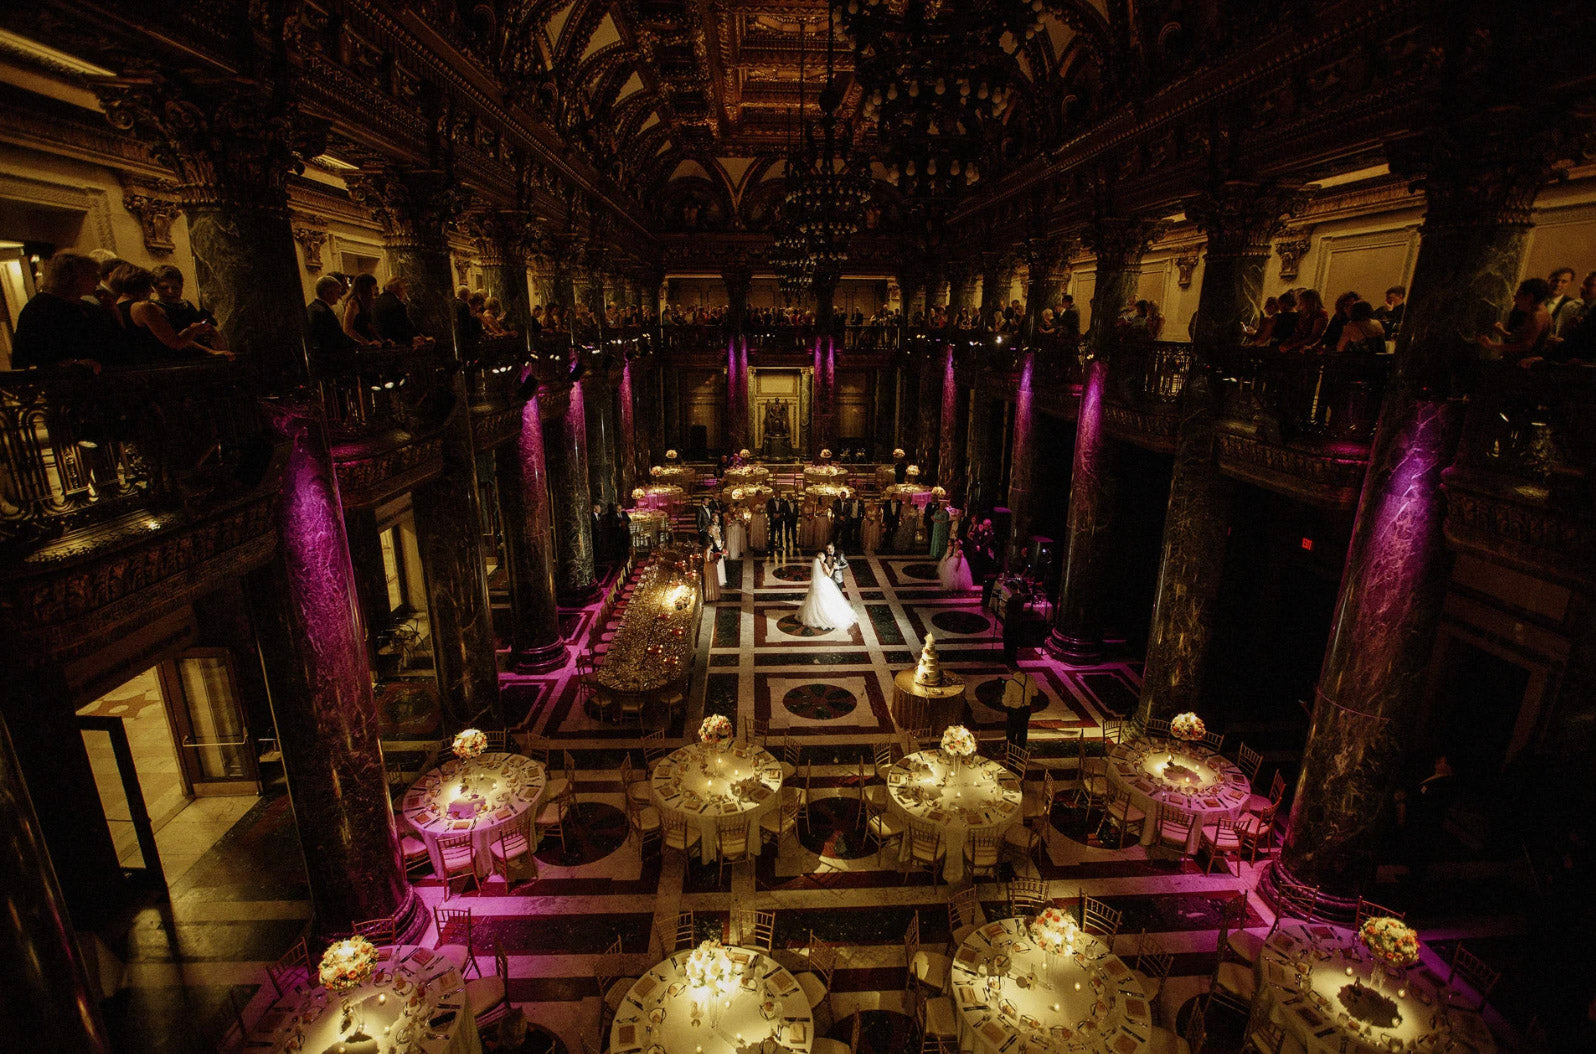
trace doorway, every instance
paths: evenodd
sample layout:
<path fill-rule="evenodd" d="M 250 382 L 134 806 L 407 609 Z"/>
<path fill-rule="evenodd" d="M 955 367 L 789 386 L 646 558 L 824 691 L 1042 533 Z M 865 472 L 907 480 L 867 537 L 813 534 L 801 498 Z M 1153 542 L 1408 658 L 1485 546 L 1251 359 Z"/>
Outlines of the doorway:
<path fill-rule="evenodd" d="M 246 725 L 230 654 L 224 649 L 192 649 L 148 669 L 78 710 L 79 722 L 112 839 L 124 869 L 149 871 L 169 885 L 190 869 L 259 800 L 260 784 L 254 741 Z"/>

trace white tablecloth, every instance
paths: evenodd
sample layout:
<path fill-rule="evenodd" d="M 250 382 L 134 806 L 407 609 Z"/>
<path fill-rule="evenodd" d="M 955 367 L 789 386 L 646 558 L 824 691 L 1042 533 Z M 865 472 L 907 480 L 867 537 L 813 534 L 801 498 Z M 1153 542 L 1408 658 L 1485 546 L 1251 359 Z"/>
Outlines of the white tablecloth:
<path fill-rule="evenodd" d="M 765 1039 L 775 1040 L 780 1051 L 809 1052 L 814 1032 L 811 1010 L 801 987 L 790 972 L 758 951 L 727 946 L 724 950 L 740 983 L 715 1006 L 708 990 L 688 983 L 684 968 L 691 951 L 682 950 L 649 970 L 630 988 L 611 1026 L 610 1054 L 696 1054 L 760 1054 Z"/>
<path fill-rule="evenodd" d="M 1344 1049 L 1360 1054 L 1390 1051 L 1469 1054 L 1492 1054 L 1496 1043 L 1477 1012 L 1445 1006 L 1443 981 L 1416 966 L 1393 977 L 1380 969 L 1371 981 L 1371 957 L 1351 930 L 1322 923 L 1287 921 L 1280 925 L 1257 960 L 1259 1010 L 1287 1029 L 1311 1054 L 1337 1054 Z"/>
<path fill-rule="evenodd" d="M 747 820 L 751 851 L 758 851 L 761 818 L 778 807 L 783 779 L 781 765 L 772 754 L 755 745 L 734 742 L 724 750 L 693 743 L 679 749 L 657 763 L 649 781 L 654 800 L 661 813 L 681 816 L 700 833 L 701 858 L 705 863 L 715 859 L 719 820 L 727 816 L 741 815 Z"/>
<path fill-rule="evenodd" d="M 346 998 L 358 1004 L 365 1035 L 377 1040 L 383 1054 L 481 1054 L 482 1046 L 471 1008 L 465 1000 L 461 976 L 446 958 L 422 947 L 400 946 L 391 949 L 391 959 L 381 962 L 366 983 L 346 997 L 317 986 L 291 992 L 267 1009 L 251 1034 L 249 1043 L 265 1043 L 272 1051 L 315 1053 L 336 1049 L 347 1036 L 342 1030 L 341 1000 Z M 348 1043 L 350 1054 L 379 1047 Z"/>
<path fill-rule="evenodd" d="M 896 762 L 887 774 L 889 815 L 904 827 L 903 854 L 906 859 L 910 851 L 908 821 L 929 822 L 940 829 L 946 850 L 944 876 L 952 883 L 962 879 L 964 872 L 964 848 L 970 831 L 990 831 L 1000 836 L 1021 818 L 1021 788 L 1019 780 L 996 762 L 975 756 L 953 763 L 937 749 L 910 754 Z"/>
<path fill-rule="evenodd" d="M 1133 805 L 1147 814 L 1141 844 L 1151 844 L 1157 833 L 1157 810 L 1160 802 L 1193 812 L 1197 818 L 1187 845 L 1189 853 L 1198 849 L 1203 827 L 1212 827 L 1218 817 L 1236 818 L 1244 811 L 1252 789 L 1247 777 L 1234 763 L 1198 744 L 1156 737 L 1128 739 L 1109 751 L 1107 775 L 1113 785 L 1128 792 Z"/>
<path fill-rule="evenodd" d="M 1048 953 L 1036 947 L 1027 936 L 1028 919 L 1012 918 L 985 925 L 970 936 L 956 953 L 951 972 L 951 992 L 956 1007 L 961 1049 L 979 1054 L 1064 1054 L 1068 1053 L 1139 1054 L 1151 1037 L 1152 1011 L 1131 970 L 1098 939 L 1085 933 L 1077 934 L 1074 955 Z"/>
<path fill-rule="evenodd" d="M 406 793 L 399 813 L 425 841 L 436 873 L 443 874 L 443 864 L 437 842 L 442 837 L 470 831 L 479 875 L 491 871 L 490 848 L 506 825 L 512 825 L 529 810 L 535 813 L 547 783 L 543 765 L 524 756 L 504 753 L 486 753 L 468 761 L 453 758 L 422 776 Z M 531 835 L 536 842 L 535 824 Z M 455 806 L 465 798 L 465 805 Z"/>

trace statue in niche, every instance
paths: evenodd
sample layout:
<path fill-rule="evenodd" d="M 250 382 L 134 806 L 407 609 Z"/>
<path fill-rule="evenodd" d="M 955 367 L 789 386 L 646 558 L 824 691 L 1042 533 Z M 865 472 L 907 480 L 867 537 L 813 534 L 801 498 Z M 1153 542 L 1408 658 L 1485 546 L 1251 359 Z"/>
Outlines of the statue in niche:
<path fill-rule="evenodd" d="M 791 433 L 787 402 L 778 400 L 767 403 L 764 416 L 763 431 L 765 437 L 775 439 L 790 439 Z"/>

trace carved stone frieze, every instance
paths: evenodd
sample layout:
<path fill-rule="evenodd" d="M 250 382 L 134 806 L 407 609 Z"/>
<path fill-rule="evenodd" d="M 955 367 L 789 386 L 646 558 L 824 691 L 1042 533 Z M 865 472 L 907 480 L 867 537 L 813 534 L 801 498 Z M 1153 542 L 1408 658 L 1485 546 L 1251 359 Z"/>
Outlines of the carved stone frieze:
<path fill-rule="evenodd" d="M 1296 214 L 1305 204 L 1308 198 L 1300 186 L 1287 183 L 1262 183 L 1251 181 L 1227 180 L 1205 189 L 1187 200 L 1185 213 L 1207 236 L 1207 252 L 1209 256 L 1244 256 L 1268 254 L 1272 240 L 1280 230 L 1287 217 Z"/>
<path fill-rule="evenodd" d="M 444 228 L 465 210 L 470 196 L 450 174 L 441 170 L 402 170 L 391 166 L 348 174 L 346 181 L 351 197 L 368 208 L 381 226 L 389 249 L 412 249 L 423 252 L 448 252 Z"/>
<path fill-rule="evenodd" d="M 1142 218 L 1099 215 L 1082 230 L 1082 241 L 1096 256 L 1098 273 L 1109 270 L 1125 270 L 1131 262 L 1139 259 L 1164 230 L 1164 224 L 1159 221 Z"/>
<path fill-rule="evenodd" d="M 305 269 L 312 274 L 319 272 L 323 268 L 322 251 L 328 239 L 325 219 L 317 215 L 295 215 L 292 229 L 293 237 L 302 250 Z"/>
<path fill-rule="evenodd" d="M 368 443 L 334 445 L 332 452 L 338 475 L 341 498 L 345 507 L 350 509 L 367 508 L 438 477 L 442 470 L 442 435 L 434 435 L 418 438 L 401 437 L 396 441 L 378 446 Z"/>
<path fill-rule="evenodd" d="M 1367 452 L 1350 452 L 1343 448 L 1319 451 L 1290 447 L 1245 435 L 1222 431 L 1217 434 L 1220 468 L 1227 475 L 1314 505 L 1350 508 L 1356 504 L 1367 465 Z"/>
<path fill-rule="evenodd" d="M 1170 453 L 1174 451 L 1180 416 L 1170 407 L 1156 410 L 1136 408 L 1114 403 L 1104 403 L 1104 422 L 1111 435 L 1155 452 Z"/>
<path fill-rule="evenodd" d="M 74 534 L 28 558 L 0 588 L 0 628 L 58 662 L 96 649 L 131 625 L 144 622 L 265 564 L 275 549 L 278 495 L 275 472 L 272 481 L 247 499 L 193 519 L 140 516 L 133 531 L 119 531 L 116 524 Z M 144 529 L 147 522 L 160 523 L 160 530 Z"/>
<path fill-rule="evenodd" d="M 124 176 L 121 180 L 123 188 L 123 206 L 138 220 L 144 245 L 151 254 L 160 256 L 172 253 L 176 247 L 172 234 L 173 224 L 181 214 L 177 183 L 169 181 L 143 181 Z"/>
<path fill-rule="evenodd" d="M 178 195 L 185 207 L 224 207 L 273 210 L 286 210 L 286 186 L 289 175 L 302 170 L 304 159 L 322 152 L 328 130 L 325 122 L 307 116 L 289 101 L 286 85 L 244 83 L 232 78 L 188 78 L 172 73 L 154 71 L 90 82 L 114 127 L 143 139 L 153 156 L 178 174 Z"/>
<path fill-rule="evenodd" d="M 1445 534 L 1450 545 L 1492 561 L 1557 581 L 1573 578 L 1588 588 L 1596 584 L 1596 523 L 1551 506 L 1522 500 L 1471 478 L 1471 473 L 1449 468 L 1443 477 L 1447 503 Z"/>
<path fill-rule="evenodd" d="M 1200 261 L 1200 256 L 1196 251 L 1183 253 L 1176 257 L 1174 261 L 1177 271 L 1177 284 L 1179 288 L 1186 289 L 1191 286 L 1195 270 Z"/>

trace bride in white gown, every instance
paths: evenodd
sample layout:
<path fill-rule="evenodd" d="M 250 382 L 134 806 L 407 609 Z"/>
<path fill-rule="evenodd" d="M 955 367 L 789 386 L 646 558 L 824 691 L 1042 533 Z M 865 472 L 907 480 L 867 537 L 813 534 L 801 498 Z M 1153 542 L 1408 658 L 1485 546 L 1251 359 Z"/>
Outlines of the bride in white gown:
<path fill-rule="evenodd" d="M 810 586 L 799 611 L 799 619 L 806 627 L 828 629 L 849 629 L 857 623 L 858 618 L 851 604 L 831 576 L 834 567 L 824 551 L 812 561 Z"/>

